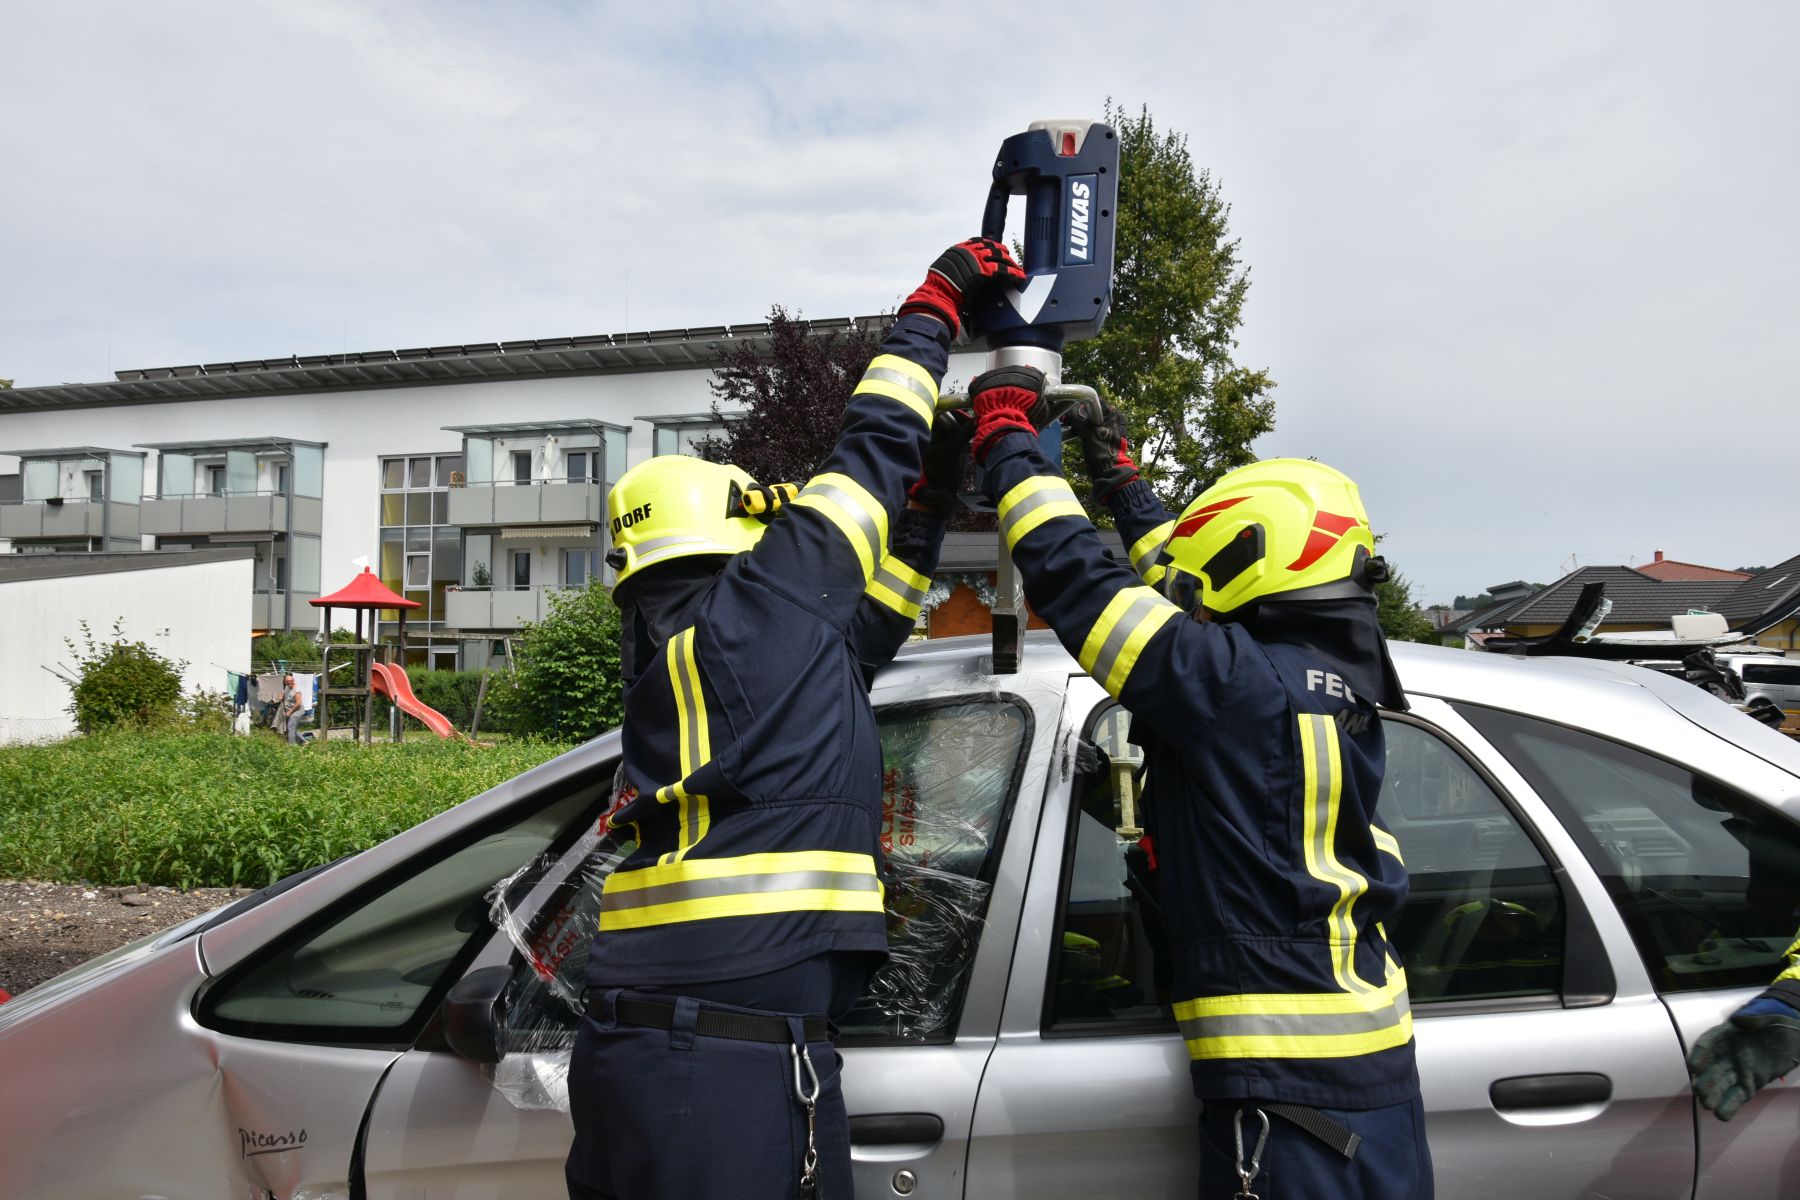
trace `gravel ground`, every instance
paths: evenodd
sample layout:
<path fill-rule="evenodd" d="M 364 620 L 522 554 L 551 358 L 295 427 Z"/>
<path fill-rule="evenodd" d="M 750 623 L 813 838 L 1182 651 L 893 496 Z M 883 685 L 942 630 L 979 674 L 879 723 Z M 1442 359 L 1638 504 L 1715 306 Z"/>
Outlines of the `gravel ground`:
<path fill-rule="evenodd" d="M 95 956 L 218 907 L 248 893 L 245 889 L 213 888 L 181 892 L 166 888 L 105 888 L 0 880 L 0 989 L 16 995 Z"/>

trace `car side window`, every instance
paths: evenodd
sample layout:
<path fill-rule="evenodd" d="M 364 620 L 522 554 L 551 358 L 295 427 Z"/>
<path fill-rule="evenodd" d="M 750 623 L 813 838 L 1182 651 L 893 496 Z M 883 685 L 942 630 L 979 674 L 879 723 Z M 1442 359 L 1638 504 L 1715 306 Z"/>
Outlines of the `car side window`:
<path fill-rule="evenodd" d="M 323 922 L 232 973 L 208 993 L 202 1004 L 202 1021 L 222 1031 L 280 1040 L 389 1044 L 409 1043 L 490 929 L 486 891 L 569 833 L 598 796 L 589 788 L 544 803 L 529 813 L 382 883 L 380 891 L 328 912 Z"/>
<path fill-rule="evenodd" d="M 1661 991 L 1672 992 L 1764 984 L 1781 969 L 1800 909 L 1800 827 L 1729 787 L 1678 764 L 1604 738 L 1527 717 L 1473 706 L 1458 708 L 1509 759 L 1570 830 L 1619 907 L 1639 951 Z"/>
<path fill-rule="evenodd" d="M 1561 994 L 1564 938 L 1563 906 L 1551 867 L 1492 787 L 1448 741 L 1419 723 L 1387 720 L 1387 769 L 1377 814 L 1398 843 L 1412 879 L 1409 900 L 1387 930 L 1403 958 L 1415 1007 L 1452 1000 L 1555 999 Z M 1130 741 L 1130 715 L 1110 702 L 1097 709 L 1079 763 L 1060 903 L 1061 921 L 1049 1016 L 1052 1031 L 1135 1030 L 1172 1021 L 1170 957 L 1156 882 L 1153 843 L 1144 840 L 1138 798 L 1145 781 L 1142 751 Z"/>
<path fill-rule="evenodd" d="M 1172 1024 L 1172 979 L 1168 941 L 1155 884 L 1154 865 L 1139 805 L 1144 778 L 1142 749 L 1131 741 L 1131 716 L 1125 708 L 1107 701 L 1097 709 L 1078 751 L 1069 837 L 1066 846 L 1048 1012 L 1049 1028 L 1060 1031 L 1130 1030 Z"/>
<path fill-rule="evenodd" d="M 881 839 L 889 873 L 885 892 L 890 957 L 840 1025 L 843 1040 L 856 1042 L 939 1040 L 952 1036 L 979 939 L 1006 819 L 1018 786 L 1031 736 L 1030 710 L 1011 699 L 889 705 L 877 711 L 884 763 Z M 509 913 L 508 935 L 521 952 L 509 998 L 508 1050 L 555 1050 L 572 1043 L 578 1019 L 576 1007 L 606 877 L 631 847 L 589 836 L 548 873 L 560 881 L 547 891 L 530 923 Z"/>
<path fill-rule="evenodd" d="M 1564 954 L 1564 921 L 1560 893 L 1549 864 L 1492 787 L 1451 744 L 1419 723 L 1385 718 L 1386 766 L 1376 816 L 1399 843 L 1409 878 L 1408 899 L 1387 930 L 1401 952 L 1413 1004 L 1423 1006 L 1439 1001 L 1559 996 Z"/>

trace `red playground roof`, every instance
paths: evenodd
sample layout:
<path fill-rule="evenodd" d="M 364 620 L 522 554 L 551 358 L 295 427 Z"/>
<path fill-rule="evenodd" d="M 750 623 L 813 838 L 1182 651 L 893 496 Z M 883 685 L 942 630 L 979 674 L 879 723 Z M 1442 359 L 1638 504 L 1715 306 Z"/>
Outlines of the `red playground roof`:
<path fill-rule="evenodd" d="M 310 600 L 314 607 L 346 607 L 364 609 L 395 608 L 400 609 L 415 609 L 423 606 L 418 602 L 410 600 L 392 591 L 365 567 L 350 583 L 336 593 Z"/>

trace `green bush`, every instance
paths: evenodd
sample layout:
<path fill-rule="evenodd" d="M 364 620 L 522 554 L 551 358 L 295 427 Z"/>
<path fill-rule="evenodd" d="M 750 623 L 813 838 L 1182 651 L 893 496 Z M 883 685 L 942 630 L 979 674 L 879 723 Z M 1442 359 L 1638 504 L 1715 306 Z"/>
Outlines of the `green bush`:
<path fill-rule="evenodd" d="M 116 731 L 48 745 L 0 748 L 0 877 L 109 885 L 261 886 L 298 870 L 366 848 L 560 753 L 563 746 L 522 742 L 484 748 L 434 739 L 368 747 L 333 742 L 296 751 L 269 733 L 245 737 L 215 734 Z"/>
<path fill-rule="evenodd" d="M 509 674 L 495 677 L 487 702 L 512 731 L 567 742 L 585 741 L 621 724 L 623 716 L 619 613 L 606 589 L 596 581 L 581 589 L 551 594 L 552 613 L 542 622 L 526 624 L 514 637 L 515 669 Z"/>
<path fill-rule="evenodd" d="M 298 664 L 315 667 L 322 659 L 317 637 L 301 631 L 283 631 L 277 630 L 251 640 L 251 672 L 256 675 L 281 670 L 281 664 Z"/>
<path fill-rule="evenodd" d="M 84 644 L 78 647 L 72 639 L 65 642 L 75 662 L 77 675 L 68 709 L 81 733 L 89 733 L 119 726 L 147 728 L 173 721 L 181 694 L 180 672 L 186 663 L 174 663 L 141 641 L 125 641 L 122 621 L 114 623 L 112 641 L 98 642 L 85 620 L 80 625 Z"/>

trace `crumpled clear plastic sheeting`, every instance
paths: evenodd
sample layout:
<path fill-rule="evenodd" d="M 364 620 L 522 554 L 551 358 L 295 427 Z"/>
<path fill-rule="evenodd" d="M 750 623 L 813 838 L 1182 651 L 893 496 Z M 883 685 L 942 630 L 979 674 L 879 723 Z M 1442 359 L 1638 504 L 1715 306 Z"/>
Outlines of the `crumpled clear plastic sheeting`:
<path fill-rule="evenodd" d="M 885 906 L 889 916 L 889 956 L 842 1024 L 846 1033 L 922 1039 L 944 1034 L 958 1010 L 977 947 L 991 889 L 989 862 L 1021 761 L 1029 724 L 1023 710 L 1012 702 L 996 697 L 950 705 L 921 705 L 909 711 L 884 712 L 881 727 L 884 767 L 881 840 L 890 874 Z"/>

